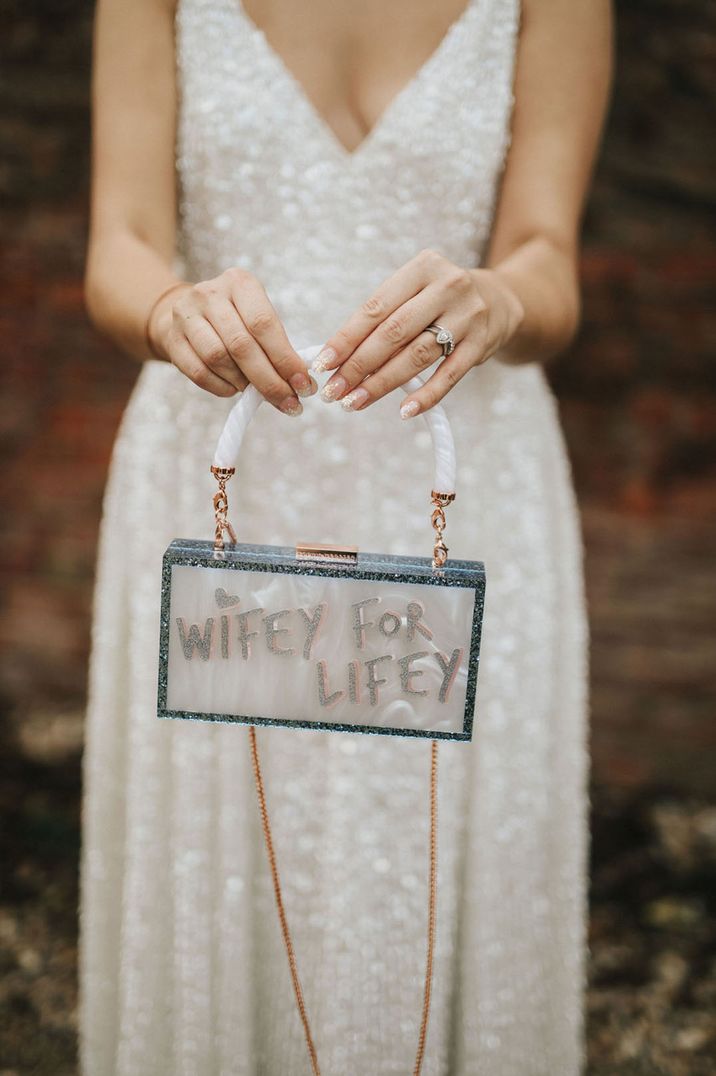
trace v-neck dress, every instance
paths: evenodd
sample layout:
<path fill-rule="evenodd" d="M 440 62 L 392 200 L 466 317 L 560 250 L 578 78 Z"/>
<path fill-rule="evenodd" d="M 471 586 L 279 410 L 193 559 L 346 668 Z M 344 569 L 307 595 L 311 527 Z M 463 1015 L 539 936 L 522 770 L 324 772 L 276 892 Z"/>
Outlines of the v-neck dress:
<path fill-rule="evenodd" d="M 80 1049 L 83 1076 L 300 1076 L 311 1072 L 281 936 L 255 795 L 246 727 L 156 718 L 161 557 L 172 538 L 213 536 L 211 456 L 225 417 L 235 402 L 201 391 L 169 364 L 149 360 L 143 367 L 118 431 L 106 490 L 97 569 L 85 746 L 80 919 Z M 439 752 L 438 915 L 432 1005 L 423 1073 L 427 1076 L 577 1076 L 582 1066 L 587 820 L 586 631 L 579 520 L 555 401 L 538 362 L 512 367 L 497 355 L 465 377 L 444 400 L 458 447 L 458 497 L 448 512 L 447 541 L 452 557 L 485 560 L 488 580 L 473 742 L 442 742 Z M 353 154 L 346 150 L 238 0 L 178 0 L 176 15 L 178 238 L 177 270 L 195 282 L 241 265 L 262 281 L 296 348 L 323 343 L 383 280 L 423 248 L 434 248 L 462 267 L 479 266 L 486 249 L 511 132 L 515 57 L 521 18 L 519 0 L 473 0 Z M 287 915 L 323 1076 L 383 1076 L 412 1073 L 420 1021 L 426 944 L 430 750 L 427 740 L 263 727 L 257 731 Z M 420 422 L 399 420 L 400 391 L 360 413 L 309 398 L 299 419 L 262 407 L 246 438 L 230 512 L 240 541 L 288 545 L 305 538 L 387 553 L 430 555 L 431 443 Z"/>

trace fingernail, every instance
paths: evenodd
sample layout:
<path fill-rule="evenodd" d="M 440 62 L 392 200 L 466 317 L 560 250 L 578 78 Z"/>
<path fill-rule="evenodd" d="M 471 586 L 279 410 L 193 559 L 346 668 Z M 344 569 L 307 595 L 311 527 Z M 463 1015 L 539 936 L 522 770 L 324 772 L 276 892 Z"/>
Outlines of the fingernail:
<path fill-rule="evenodd" d="M 303 410 L 301 403 L 293 396 L 289 396 L 283 400 L 279 406 L 279 409 L 285 414 L 292 416 L 297 416 L 301 414 Z"/>
<path fill-rule="evenodd" d="M 351 411 L 361 406 L 369 397 L 368 391 L 362 387 L 358 387 L 349 393 L 340 400 L 340 404 L 343 409 L 347 411 Z"/>
<path fill-rule="evenodd" d="M 408 419 L 416 415 L 420 411 L 420 406 L 418 402 L 414 400 L 404 403 L 400 408 L 400 417 L 403 419 Z"/>
<path fill-rule="evenodd" d="M 311 368 L 312 371 L 318 373 L 325 371 L 328 367 L 337 357 L 337 353 L 333 347 L 324 347 L 319 353 L 312 363 Z"/>
<path fill-rule="evenodd" d="M 320 398 L 326 402 L 334 401 L 347 387 L 347 380 L 341 375 L 334 375 L 323 387 L 320 392 Z"/>
<path fill-rule="evenodd" d="M 289 378 L 289 382 L 299 397 L 306 397 L 311 395 L 317 390 L 317 383 L 305 373 L 301 372 L 297 372 Z"/>

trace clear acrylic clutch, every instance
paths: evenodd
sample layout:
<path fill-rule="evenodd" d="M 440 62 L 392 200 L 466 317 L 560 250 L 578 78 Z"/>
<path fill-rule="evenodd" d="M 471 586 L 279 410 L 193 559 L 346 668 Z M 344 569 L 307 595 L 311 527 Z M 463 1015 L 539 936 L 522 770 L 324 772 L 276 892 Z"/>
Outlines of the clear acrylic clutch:
<path fill-rule="evenodd" d="M 455 459 L 451 430 L 445 412 L 438 406 L 425 413 L 435 452 L 435 481 L 432 493 L 433 557 L 392 556 L 306 543 L 288 547 L 238 543 L 228 520 L 226 482 L 234 473 L 243 437 L 262 398 L 251 385 L 232 409 L 218 444 L 212 470 L 220 486 L 215 498 L 216 540 L 177 539 L 170 544 L 163 558 L 158 716 L 163 717 L 462 740 L 471 739 L 485 586 L 484 564 L 474 561 L 448 560 L 443 535 L 446 505 L 454 499 Z"/>

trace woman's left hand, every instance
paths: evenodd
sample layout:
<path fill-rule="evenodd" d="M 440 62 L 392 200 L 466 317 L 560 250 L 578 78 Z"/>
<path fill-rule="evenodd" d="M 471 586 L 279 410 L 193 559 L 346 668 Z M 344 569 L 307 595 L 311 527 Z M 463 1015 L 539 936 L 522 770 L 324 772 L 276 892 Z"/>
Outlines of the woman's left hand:
<path fill-rule="evenodd" d="M 424 327 L 436 323 L 452 331 L 455 344 L 453 353 L 445 357 L 421 389 L 404 398 L 399 412 L 404 419 L 428 410 L 446 395 L 472 367 L 483 363 L 510 340 L 524 318 L 523 304 L 495 270 L 460 268 L 435 251 L 423 250 L 386 280 L 327 342 L 313 364 L 314 372 L 333 371 L 320 394 L 327 403 L 337 399 L 346 410 L 362 410 L 438 361 L 443 348 Z"/>

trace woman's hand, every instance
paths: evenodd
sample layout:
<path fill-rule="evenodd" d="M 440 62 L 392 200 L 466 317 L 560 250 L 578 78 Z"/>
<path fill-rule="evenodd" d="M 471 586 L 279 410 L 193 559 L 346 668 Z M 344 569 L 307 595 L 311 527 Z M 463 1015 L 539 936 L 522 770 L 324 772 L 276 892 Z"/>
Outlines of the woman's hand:
<path fill-rule="evenodd" d="M 455 347 L 420 389 L 405 398 L 399 412 L 407 419 L 434 406 L 471 368 L 486 361 L 512 337 L 524 317 L 522 303 L 496 270 L 460 268 L 433 250 L 423 250 L 384 282 L 377 290 L 326 344 L 312 366 L 314 371 L 335 370 L 319 394 L 327 402 L 339 399 L 345 410 L 361 410 L 435 363 L 442 353 L 434 335 L 425 331 L 425 326 L 437 323 L 453 332 Z"/>
<path fill-rule="evenodd" d="M 153 311 L 147 331 L 153 348 L 201 388 L 218 396 L 228 397 L 244 389 L 250 381 L 267 400 L 286 415 L 299 415 L 303 409 L 298 397 L 314 394 L 318 385 L 307 372 L 304 362 L 291 345 L 281 322 L 262 285 L 251 273 L 238 268 L 231 268 L 212 279 L 172 291 Z"/>

